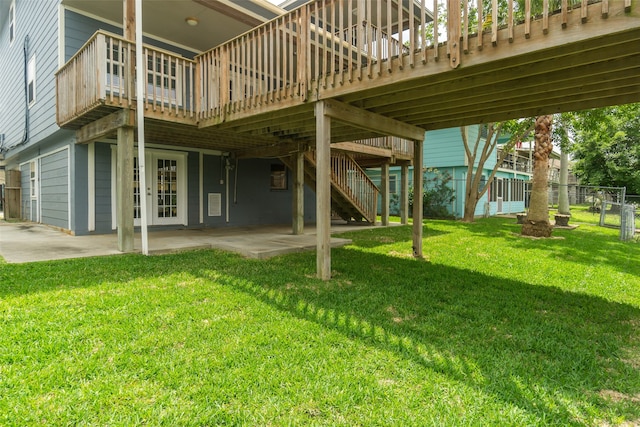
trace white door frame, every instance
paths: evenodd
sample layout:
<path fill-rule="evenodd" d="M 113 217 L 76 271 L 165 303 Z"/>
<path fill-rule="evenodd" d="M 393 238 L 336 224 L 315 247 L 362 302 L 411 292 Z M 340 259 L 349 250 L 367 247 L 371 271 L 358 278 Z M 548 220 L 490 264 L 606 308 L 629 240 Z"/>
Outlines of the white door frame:
<path fill-rule="evenodd" d="M 143 193 L 147 199 L 147 204 L 149 207 L 147 214 L 148 225 L 188 225 L 188 198 L 187 193 L 188 189 L 187 184 L 188 177 L 187 170 L 187 153 L 175 151 L 152 149 L 145 150 L 146 176 L 147 187 Z M 177 196 L 177 205 L 178 211 L 176 217 L 166 218 L 160 218 L 158 215 L 158 190 L 159 190 L 157 161 L 160 159 L 176 160 Z M 116 161 L 117 147 L 112 145 L 111 174 L 111 197 L 112 229 L 117 229 L 116 212 Z M 134 218 L 134 226 L 141 226 L 140 218 Z"/>

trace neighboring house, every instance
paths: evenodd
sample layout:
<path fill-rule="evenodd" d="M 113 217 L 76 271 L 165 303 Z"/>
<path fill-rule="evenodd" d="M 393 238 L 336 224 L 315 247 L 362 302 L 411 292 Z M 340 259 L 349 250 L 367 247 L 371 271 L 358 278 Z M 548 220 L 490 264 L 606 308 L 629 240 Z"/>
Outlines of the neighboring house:
<path fill-rule="evenodd" d="M 450 128 L 427 132 L 423 147 L 423 160 L 426 180 L 446 173 L 451 177 L 450 186 L 454 191 L 455 200 L 448 208 L 450 213 L 456 217 L 462 217 L 464 212 L 465 193 L 468 168 L 460 128 Z M 517 213 L 525 211 L 526 189 L 526 184 L 531 178 L 531 162 L 517 150 L 507 155 L 497 172 L 487 192 L 476 205 L 476 216 Z M 482 176 L 488 177 L 496 163 L 500 152 L 500 145 L 484 164 Z M 399 191 L 400 169 L 392 167 L 390 171 L 390 192 L 393 194 Z M 469 144 L 475 142 L 480 126 L 467 126 Z M 376 184 L 380 184 L 380 170 L 370 169 L 368 173 Z M 391 212 L 397 214 L 397 206 L 392 203 Z M 411 172 L 408 177 L 413 177 Z"/>

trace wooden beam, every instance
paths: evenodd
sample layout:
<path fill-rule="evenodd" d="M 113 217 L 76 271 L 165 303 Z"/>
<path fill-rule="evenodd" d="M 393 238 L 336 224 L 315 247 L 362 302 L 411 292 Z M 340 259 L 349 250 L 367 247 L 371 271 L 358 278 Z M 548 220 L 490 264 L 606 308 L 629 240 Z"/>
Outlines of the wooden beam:
<path fill-rule="evenodd" d="M 381 215 L 381 226 L 389 226 L 389 207 L 390 203 L 389 180 L 389 163 L 384 163 L 381 167 L 381 179 L 380 190 L 382 198 Z"/>
<path fill-rule="evenodd" d="M 133 163 L 134 153 L 134 128 L 128 127 L 119 127 L 117 133 L 117 151 L 116 174 L 116 210 L 117 220 L 118 250 L 122 252 L 131 252 L 134 248 L 134 231 L 133 202 L 134 198 L 133 183 L 133 175 L 134 167 Z M 147 194 L 145 189 L 141 189 L 141 195 Z"/>
<path fill-rule="evenodd" d="M 413 198 L 413 254 L 415 258 L 423 258 L 422 247 L 422 242 L 423 228 L 422 224 L 423 216 L 423 207 L 421 202 L 423 198 L 423 140 L 414 140 L 414 157 L 413 180 L 414 195 Z"/>
<path fill-rule="evenodd" d="M 349 152 L 356 153 L 371 155 L 384 158 L 392 158 L 392 150 L 384 148 L 371 146 L 354 142 L 341 142 L 331 144 L 331 149 Z"/>
<path fill-rule="evenodd" d="M 292 220 L 292 233 L 295 235 L 300 235 L 304 233 L 304 152 L 297 152 L 291 156 L 291 162 L 293 166 L 293 183 Z"/>
<path fill-rule="evenodd" d="M 331 257 L 330 234 L 331 200 L 331 182 L 330 178 L 331 166 L 330 149 L 331 127 L 331 118 L 326 113 L 326 105 L 325 101 L 320 101 L 315 104 L 316 132 L 316 229 L 317 251 L 317 276 L 323 280 L 329 280 L 331 277 Z"/>
<path fill-rule="evenodd" d="M 408 224 L 409 194 L 408 171 L 408 167 L 406 164 L 401 166 L 401 173 L 400 196 L 400 218 L 401 224 L 405 225 Z"/>
<path fill-rule="evenodd" d="M 218 0 L 194 0 L 195 2 L 200 4 L 235 20 L 243 23 L 252 27 L 256 27 L 265 22 L 267 20 L 261 20 L 252 15 L 241 10 L 232 3 L 234 2 L 222 2 Z"/>
<path fill-rule="evenodd" d="M 76 131 L 76 144 L 86 144 L 97 141 L 97 140 L 113 134 L 121 127 L 133 127 L 135 124 L 135 111 L 128 109 L 123 109 L 109 115 L 93 121 L 82 127 Z"/>
<path fill-rule="evenodd" d="M 424 129 L 361 109 L 333 100 L 326 100 L 322 101 L 325 105 L 324 110 L 327 116 L 354 126 L 375 131 L 383 135 L 390 135 L 411 140 L 416 140 L 424 138 Z"/>

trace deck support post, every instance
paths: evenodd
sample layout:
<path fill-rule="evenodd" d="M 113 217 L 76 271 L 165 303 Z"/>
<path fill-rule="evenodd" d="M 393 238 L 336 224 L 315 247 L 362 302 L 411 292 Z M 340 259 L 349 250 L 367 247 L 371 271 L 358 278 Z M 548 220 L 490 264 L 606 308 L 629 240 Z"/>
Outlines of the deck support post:
<path fill-rule="evenodd" d="M 134 199 L 133 182 L 133 177 L 134 167 L 133 163 L 134 153 L 134 127 L 123 126 L 117 129 L 117 151 L 116 174 L 116 208 L 117 222 L 118 250 L 122 252 L 131 252 L 134 248 L 134 232 L 133 203 Z M 141 194 L 145 194 L 143 188 Z"/>
<path fill-rule="evenodd" d="M 293 210 L 292 215 L 293 219 L 292 230 L 292 234 L 296 235 L 300 235 L 304 233 L 304 153 L 300 151 L 292 155 L 293 173 L 293 199 L 292 206 Z"/>
<path fill-rule="evenodd" d="M 408 167 L 405 163 L 401 167 L 401 173 L 400 196 L 400 220 L 402 225 L 408 225 L 409 196 L 408 198 L 409 192 Z"/>
<path fill-rule="evenodd" d="M 423 140 L 414 140 L 413 181 L 414 192 L 413 197 L 413 255 L 417 258 L 422 258 L 423 254 L 422 252 L 423 220 L 423 208 L 422 204 L 423 196 Z"/>
<path fill-rule="evenodd" d="M 316 132 L 316 229 L 317 251 L 317 277 L 323 280 L 329 280 L 331 277 L 331 257 L 330 236 L 331 214 L 331 156 L 330 151 L 331 129 L 331 118 L 325 114 L 326 105 L 324 101 L 320 101 L 315 104 Z"/>
<path fill-rule="evenodd" d="M 381 226 L 388 226 L 389 224 L 390 199 L 389 184 L 389 163 L 384 163 L 381 167 L 381 181 L 380 190 L 382 199 L 381 214 Z"/>

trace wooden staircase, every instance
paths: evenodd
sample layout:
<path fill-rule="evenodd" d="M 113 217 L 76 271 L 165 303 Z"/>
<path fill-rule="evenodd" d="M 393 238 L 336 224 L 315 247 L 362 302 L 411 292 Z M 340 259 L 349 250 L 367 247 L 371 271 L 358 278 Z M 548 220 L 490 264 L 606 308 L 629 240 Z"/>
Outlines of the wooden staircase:
<path fill-rule="evenodd" d="M 374 224 L 376 219 L 379 190 L 349 153 L 334 151 L 331 155 L 331 192 L 332 210 L 341 218 L 350 222 L 363 222 Z M 315 191 L 316 185 L 316 165 L 315 152 L 306 152 L 304 158 L 304 169 L 305 183 Z M 282 158 L 283 163 L 292 170 L 291 158 Z"/>

